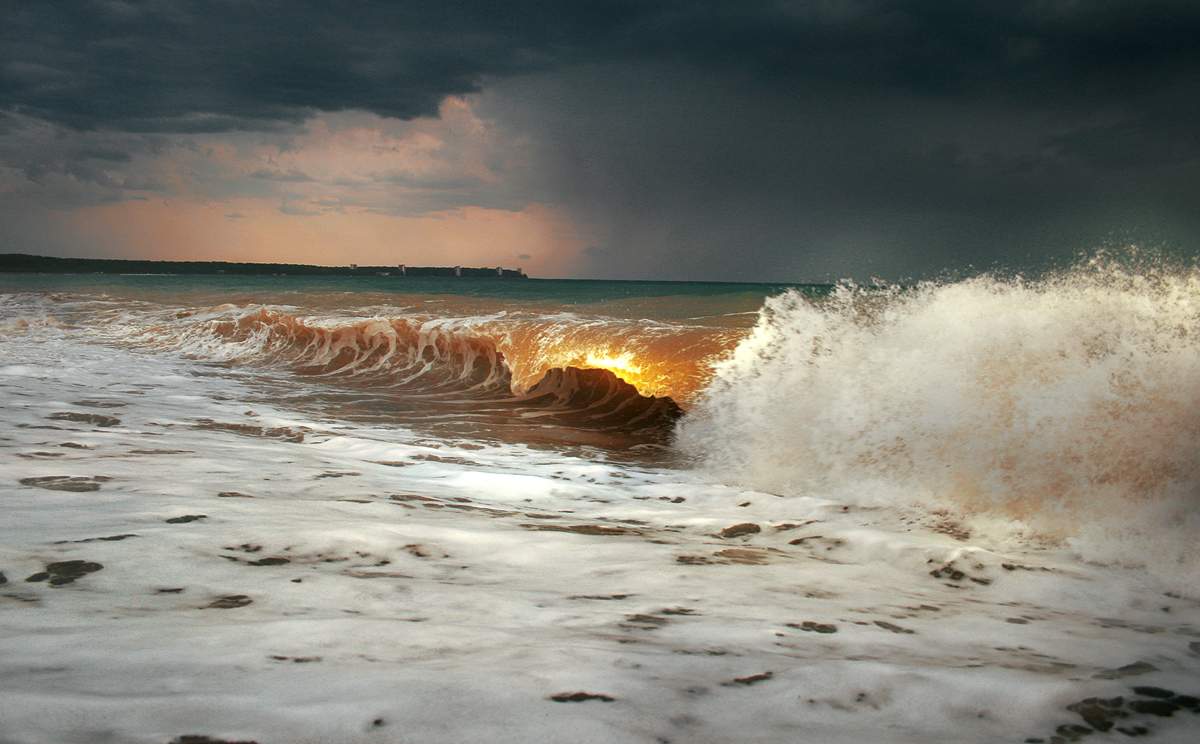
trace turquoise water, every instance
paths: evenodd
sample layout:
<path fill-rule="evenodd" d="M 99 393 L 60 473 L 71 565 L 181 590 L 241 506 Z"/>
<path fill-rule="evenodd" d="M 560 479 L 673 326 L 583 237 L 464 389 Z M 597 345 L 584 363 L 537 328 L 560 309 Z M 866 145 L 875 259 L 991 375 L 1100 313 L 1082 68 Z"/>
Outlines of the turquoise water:
<path fill-rule="evenodd" d="M 0 274 L 0 292 L 55 291 L 100 292 L 158 300 L 174 295 L 196 300 L 227 298 L 229 302 L 247 300 L 285 302 L 291 296 L 361 295 L 376 303 L 409 297 L 450 296 L 496 301 L 498 308 L 509 309 L 530 303 L 543 310 L 549 306 L 572 308 L 662 298 L 697 300 L 695 312 L 713 309 L 709 302 L 716 299 L 722 308 L 732 303 L 749 312 L 759 308 L 764 298 L 792 288 L 814 297 L 827 293 L 831 285 L 805 285 L 780 283 L 685 282 L 539 279 L 513 280 L 458 278 L 277 276 L 58 274 Z"/>
<path fill-rule="evenodd" d="M 541 279 L 507 280 L 475 278 L 452 278 L 282 276 L 58 274 L 0 274 L 0 287 L 5 291 L 35 290 L 60 288 L 88 290 L 107 287 L 119 287 L 131 290 L 261 292 L 345 292 L 443 294 L 510 299 L 554 300 L 566 304 L 583 304 L 635 297 L 687 296 L 700 297 L 735 294 L 766 296 L 791 288 L 814 294 L 825 293 L 831 285 L 819 284 L 588 280 Z"/>

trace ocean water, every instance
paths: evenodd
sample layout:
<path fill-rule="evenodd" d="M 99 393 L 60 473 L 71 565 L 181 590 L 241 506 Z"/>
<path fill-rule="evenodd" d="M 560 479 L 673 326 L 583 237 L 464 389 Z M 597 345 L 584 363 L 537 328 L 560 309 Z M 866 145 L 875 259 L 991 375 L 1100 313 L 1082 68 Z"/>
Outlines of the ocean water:
<path fill-rule="evenodd" d="M 986 277 L 899 287 L 362 278 L 0 275 L 0 742 L 169 742 L 190 735 L 231 741 L 914 742 L 1070 741 L 1148 736 L 1155 741 L 1193 741 L 1200 729 L 1200 272 L 1100 259 L 1038 280 Z"/>

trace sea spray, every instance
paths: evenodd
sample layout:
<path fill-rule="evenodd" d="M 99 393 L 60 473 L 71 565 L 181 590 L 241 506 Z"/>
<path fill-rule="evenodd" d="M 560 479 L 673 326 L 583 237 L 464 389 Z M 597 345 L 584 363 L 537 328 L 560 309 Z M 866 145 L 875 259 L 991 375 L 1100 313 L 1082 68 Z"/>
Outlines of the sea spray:
<path fill-rule="evenodd" d="M 983 276 L 959 282 L 922 284 L 914 288 L 867 289 L 846 285 L 818 302 L 789 291 L 768 299 L 752 332 L 715 370 L 715 377 L 678 429 L 678 445 L 721 480 L 777 493 L 819 495 L 859 504 L 915 504 L 954 508 L 966 515 L 1010 519 L 1041 536 L 1067 540 L 1086 559 L 1148 565 L 1177 577 L 1200 566 L 1195 540 L 1200 534 L 1200 272 L 1195 268 L 1129 267 L 1103 256 L 1069 271 L 1034 281 Z"/>

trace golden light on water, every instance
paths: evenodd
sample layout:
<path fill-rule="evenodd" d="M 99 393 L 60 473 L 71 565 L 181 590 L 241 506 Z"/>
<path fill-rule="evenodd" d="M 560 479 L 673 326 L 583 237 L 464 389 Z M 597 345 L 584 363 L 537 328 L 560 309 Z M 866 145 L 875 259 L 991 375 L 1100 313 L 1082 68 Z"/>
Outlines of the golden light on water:
<path fill-rule="evenodd" d="M 583 359 L 583 366 L 591 368 L 605 369 L 611 372 L 621 379 L 637 388 L 644 395 L 653 395 L 659 393 L 652 381 L 647 379 L 642 366 L 636 362 L 633 353 L 629 352 L 614 354 L 609 351 L 602 352 L 590 352 L 580 355 Z"/>
<path fill-rule="evenodd" d="M 590 367 L 606 369 L 620 376 L 627 374 L 636 376 L 642 372 L 642 368 L 634 363 L 632 353 L 626 352 L 616 356 L 589 353 L 585 359 L 585 364 Z"/>
<path fill-rule="evenodd" d="M 606 327 L 559 335 L 535 326 L 528 335 L 504 335 L 500 350 L 513 372 L 515 389 L 527 390 L 540 381 L 549 370 L 570 367 L 607 370 L 646 396 L 669 396 L 681 405 L 687 405 L 695 392 L 702 387 L 709 377 L 710 359 L 732 345 L 736 338 L 723 332 L 715 334 L 708 330 L 687 335 L 639 335 L 636 329 Z M 613 339 L 629 335 L 628 343 L 612 343 Z"/>

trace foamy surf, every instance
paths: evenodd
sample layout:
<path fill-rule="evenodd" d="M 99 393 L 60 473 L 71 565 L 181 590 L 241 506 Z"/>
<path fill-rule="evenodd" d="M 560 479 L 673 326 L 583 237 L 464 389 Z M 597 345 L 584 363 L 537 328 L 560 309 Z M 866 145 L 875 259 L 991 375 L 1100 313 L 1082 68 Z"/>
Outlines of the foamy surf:
<path fill-rule="evenodd" d="M 453 349 L 404 386 L 411 346 L 394 321 L 421 311 L 375 304 L 363 315 L 292 301 L 170 304 L 142 296 L 134 305 L 119 286 L 98 296 L 25 294 L 0 305 L 7 330 L 0 334 L 0 495 L 6 507 L 0 529 L 0 678 L 0 738 L 16 741 L 171 741 L 186 735 L 259 742 L 659 741 L 997 742 L 1126 730 L 1169 743 L 1192 740 L 1200 657 L 1200 602 L 1188 585 L 1115 562 L 1085 563 L 1060 539 L 1001 540 L 979 530 L 960 501 L 907 496 L 864 462 L 874 493 L 839 487 L 834 477 L 750 484 L 750 470 L 685 467 L 662 448 L 629 450 L 563 438 L 578 422 L 560 417 L 549 436 L 532 441 L 548 411 L 600 414 L 649 399 L 623 389 L 610 369 L 551 374 L 546 386 L 477 387 Z M 747 428 L 712 428 L 711 407 L 722 394 L 756 396 L 789 368 L 763 354 L 760 378 L 733 374 L 760 343 L 771 309 L 739 345 L 680 425 L 686 453 L 743 452 L 743 445 L 787 447 L 784 428 L 755 439 Z M 840 294 L 824 305 L 786 297 L 770 301 L 829 323 L 867 302 L 884 309 L 905 307 L 903 296 Z M 757 407 L 762 424 L 783 424 L 794 396 L 781 395 Z M 466 420 L 511 423 L 511 438 L 461 424 Z M 466 334 L 460 318 L 505 318 L 451 311 L 441 325 Z M 235 325 L 268 307 L 267 322 Z M 930 287 L 925 306 L 951 290 Z M 213 333 L 214 324 L 232 322 L 233 334 Z M 615 336 L 610 356 L 629 351 Z M 1018 515 L 1036 528 L 1037 511 Z M 610 327 L 634 327 L 611 314 Z"/>
<path fill-rule="evenodd" d="M 719 478 L 785 494 L 814 494 L 853 504 L 942 506 L 975 518 L 975 525 L 1012 519 L 1011 529 L 1038 537 L 1068 539 L 1084 559 L 1140 565 L 1181 582 L 1190 592 L 1200 562 L 1200 318 L 1200 273 L 1195 268 L 1130 270 L 1111 260 L 1098 260 L 1072 271 L 1035 281 L 986 277 L 886 291 L 843 286 L 819 304 L 791 292 L 768 299 L 750 336 L 716 367 L 714 380 L 680 428 L 680 445 Z"/>

